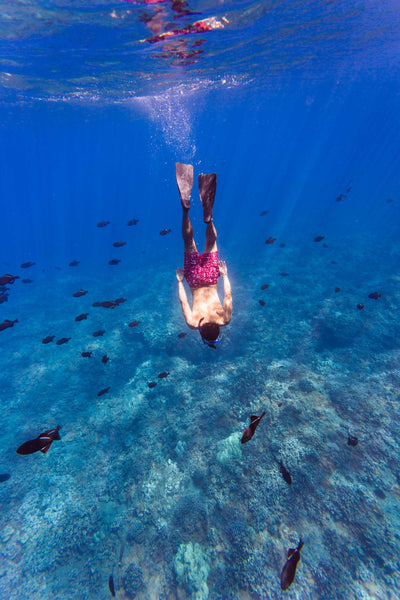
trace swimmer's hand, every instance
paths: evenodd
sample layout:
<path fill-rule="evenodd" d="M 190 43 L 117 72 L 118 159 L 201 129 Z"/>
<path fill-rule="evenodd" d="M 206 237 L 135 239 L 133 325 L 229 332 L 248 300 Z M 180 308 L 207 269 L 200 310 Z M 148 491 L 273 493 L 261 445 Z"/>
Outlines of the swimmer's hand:
<path fill-rule="evenodd" d="M 225 276 L 227 276 L 227 269 L 226 262 L 224 261 L 219 261 L 219 271 L 220 275 Z"/>
<path fill-rule="evenodd" d="M 184 270 L 182 268 L 178 268 L 177 270 L 176 268 L 176 277 L 178 281 L 179 282 L 183 282 L 184 278 Z"/>

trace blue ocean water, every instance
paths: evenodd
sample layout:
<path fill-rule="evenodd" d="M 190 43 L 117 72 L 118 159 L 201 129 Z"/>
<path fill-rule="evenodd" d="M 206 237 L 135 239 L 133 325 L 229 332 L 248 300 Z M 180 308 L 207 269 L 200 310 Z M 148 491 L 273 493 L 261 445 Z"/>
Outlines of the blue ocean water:
<path fill-rule="evenodd" d="M 0 332 L 2 421 L 0 446 L 0 598 L 78 600 L 114 597 L 121 599 L 270 600 L 282 597 L 280 577 L 289 549 L 304 541 L 294 582 L 286 594 L 298 599 L 395 599 L 399 597 L 400 476 L 399 461 L 400 124 L 399 11 L 394 1 L 184 2 L 82 2 L 30 0 L 23 3 L 0 2 L 0 206 L 1 210 L 0 273 L 19 277 L 1 291 L 0 320 L 19 320 Z M 180 308 L 175 270 L 183 266 L 182 213 L 175 177 L 176 161 L 193 164 L 195 176 L 190 214 L 198 247 L 202 249 L 205 232 L 197 186 L 198 173 L 218 173 L 214 215 L 220 258 L 226 261 L 233 294 L 233 317 L 215 351 L 202 344 L 198 332 L 187 328 Z M 60 437 L 46 454 L 17 455 L 16 448 L 60 423 Z M 266 412 L 252 439 L 243 446 L 239 440 L 251 417 Z M 126 299 L 109 309 L 92 303 Z M 291 485 L 283 478 L 280 463 L 290 472 Z"/>

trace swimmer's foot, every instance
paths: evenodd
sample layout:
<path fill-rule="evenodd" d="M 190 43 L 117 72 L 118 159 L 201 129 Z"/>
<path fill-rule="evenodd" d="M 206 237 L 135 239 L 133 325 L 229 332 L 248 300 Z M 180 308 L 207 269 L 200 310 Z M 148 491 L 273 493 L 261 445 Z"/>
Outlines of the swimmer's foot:
<path fill-rule="evenodd" d="M 182 206 L 185 209 L 190 209 L 190 197 L 192 189 L 193 183 L 193 167 L 194 166 L 180 163 L 176 163 L 175 166 L 176 179 L 181 200 Z"/>
<path fill-rule="evenodd" d="M 208 223 L 212 220 L 213 206 L 215 197 L 216 187 L 216 176 L 215 172 L 210 174 L 200 174 L 198 177 L 199 192 L 201 201 L 203 208 L 203 212 L 204 222 Z"/>

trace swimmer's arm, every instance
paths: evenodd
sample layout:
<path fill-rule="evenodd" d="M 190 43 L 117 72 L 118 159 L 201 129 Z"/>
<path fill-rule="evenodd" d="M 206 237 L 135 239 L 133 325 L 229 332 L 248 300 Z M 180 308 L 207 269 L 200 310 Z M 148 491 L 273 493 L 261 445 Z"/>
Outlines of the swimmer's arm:
<path fill-rule="evenodd" d="M 191 308 L 187 299 L 186 291 L 182 280 L 178 280 L 178 290 L 179 298 L 181 305 L 183 315 L 188 326 L 193 329 L 197 329 L 197 325 L 194 321 Z"/>
<path fill-rule="evenodd" d="M 224 295 L 223 309 L 224 311 L 224 322 L 229 323 L 232 316 L 232 296 L 231 285 L 226 271 L 225 273 L 221 273 L 223 279 Z"/>

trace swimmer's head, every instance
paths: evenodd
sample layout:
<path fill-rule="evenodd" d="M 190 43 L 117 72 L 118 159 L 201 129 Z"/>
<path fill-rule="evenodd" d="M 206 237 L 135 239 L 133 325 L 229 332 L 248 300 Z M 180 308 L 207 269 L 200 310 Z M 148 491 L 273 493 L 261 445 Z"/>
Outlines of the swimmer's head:
<path fill-rule="evenodd" d="M 201 323 L 205 320 L 202 318 L 199 322 L 198 326 L 199 332 L 204 343 L 205 344 L 210 346 L 215 349 L 215 344 L 220 342 L 219 335 L 220 331 L 220 327 L 216 324 L 211 322 Z"/>

